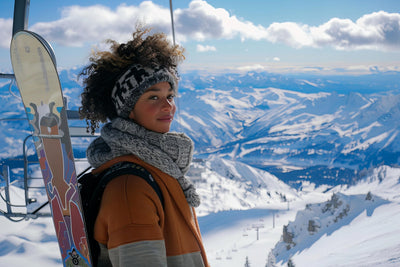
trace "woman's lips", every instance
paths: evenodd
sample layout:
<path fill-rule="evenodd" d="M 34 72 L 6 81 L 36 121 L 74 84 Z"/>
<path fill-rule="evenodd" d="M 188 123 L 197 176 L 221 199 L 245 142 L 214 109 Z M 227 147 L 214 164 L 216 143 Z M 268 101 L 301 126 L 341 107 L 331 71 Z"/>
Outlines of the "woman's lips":
<path fill-rule="evenodd" d="M 169 115 L 165 116 L 163 116 L 157 119 L 160 121 L 167 122 L 171 122 L 173 120 L 173 116 Z"/>

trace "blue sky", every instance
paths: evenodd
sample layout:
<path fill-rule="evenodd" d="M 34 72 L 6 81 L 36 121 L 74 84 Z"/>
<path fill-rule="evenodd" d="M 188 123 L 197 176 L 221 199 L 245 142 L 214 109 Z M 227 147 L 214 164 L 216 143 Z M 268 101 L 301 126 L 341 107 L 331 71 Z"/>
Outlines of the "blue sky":
<path fill-rule="evenodd" d="M 369 73 L 379 71 L 400 71 L 400 2 L 396 0 L 338 0 L 334 1 L 316 0 L 255 0 L 249 1 L 235 0 L 227 1 L 223 0 L 191 1 L 173 0 L 176 38 L 177 42 L 186 48 L 186 60 L 181 70 L 233 71 L 262 70 L 273 72 L 308 72 L 342 74 Z M 30 3 L 28 29 L 37 32 L 50 42 L 56 53 L 59 68 L 68 68 L 85 64 L 92 48 L 96 45 L 101 49 L 105 48 L 102 41 L 108 38 L 123 42 L 127 40 L 135 25 L 138 18 L 154 28 L 171 36 L 171 26 L 168 0 L 139 1 L 77 0 L 35 0 Z M 0 1 L 0 72 L 10 70 L 9 47 L 11 35 L 14 0 Z"/>

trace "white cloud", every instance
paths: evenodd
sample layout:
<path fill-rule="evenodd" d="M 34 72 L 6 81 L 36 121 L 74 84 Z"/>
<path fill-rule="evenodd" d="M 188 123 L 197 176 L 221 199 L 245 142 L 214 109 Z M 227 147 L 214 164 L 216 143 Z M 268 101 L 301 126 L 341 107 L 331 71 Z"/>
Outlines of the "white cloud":
<path fill-rule="evenodd" d="M 306 47 L 320 47 L 329 46 L 339 50 L 358 50 L 362 49 L 377 50 L 400 50 L 400 13 L 389 13 L 381 11 L 365 15 L 360 18 L 355 22 L 348 19 L 344 19 L 334 18 L 323 24 L 317 27 L 306 25 L 301 25 L 293 22 L 277 23 L 271 24 L 267 29 L 267 40 L 276 43 L 283 43 L 289 46 L 297 48 Z"/>
<path fill-rule="evenodd" d="M 55 21 L 36 23 L 30 29 L 40 34 L 47 40 L 66 46 L 82 46 L 86 43 L 98 42 L 107 39 L 114 39 L 118 41 L 124 41 L 128 39 L 138 21 L 150 26 L 156 30 L 164 32 L 170 36 L 171 30 L 170 12 L 167 7 L 163 7 L 155 4 L 150 1 L 144 1 L 138 6 L 119 5 L 115 10 L 101 5 L 87 6 L 85 7 L 76 5 L 64 8 L 60 19 Z M 192 40 L 203 41 L 209 39 L 230 39 L 234 38 L 260 40 L 266 38 L 266 29 L 261 26 L 257 26 L 248 21 L 243 21 L 234 16 L 231 16 L 228 11 L 222 8 L 215 8 L 205 1 L 199 0 L 195 0 L 190 3 L 188 8 L 184 9 L 176 9 L 174 13 L 175 31 L 178 42 L 184 42 L 188 40 Z"/>
<path fill-rule="evenodd" d="M 0 47 L 5 48 L 9 48 L 11 40 L 12 32 L 12 27 L 13 23 L 12 19 L 6 19 L 0 18 Z"/>
<path fill-rule="evenodd" d="M 305 46 L 312 46 L 313 42 L 311 37 L 309 33 L 309 27 L 306 25 L 300 25 L 296 23 L 292 22 L 285 22 L 283 23 L 272 23 L 266 31 L 267 35 L 266 39 L 271 42 L 276 43 L 283 43 L 287 45 L 292 47 L 299 48 Z"/>
<path fill-rule="evenodd" d="M 236 68 L 240 71 L 260 71 L 265 70 L 265 67 L 259 64 L 255 64 L 253 65 L 243 66 Z"/>
<path fill-rule="evenodd" d="M 230 39 L 238 37 L 243 41 L 247 39 L 259 41 L 262 40 L 274 43 L 281 43 L 295 48 L 310 47 L 332 47 L 339 50 L 357 50 L 361 49 L 378 50 L 400 50 L 400 13 L 389 13 L 382 11 L 364 15 L 355 22 L 349 19 L 344 19 L 334 18 L 323 24 L 318 26 L 313 26 L 292 22 L 273 23 L 266 28 L 260 25 L 256 25 L 250 21 L 240 20 L 235 16 L 230 15 L 229 12 L 221 8 L 215 8 L 205 1 L 200 0 L 196 0 L 191 2 L 187 9 L 178 9 L 175 13 L 177 24 L 176 23 L 177 30 L 181 35 L 182 40 L 189 38 L 203 41 L 207 39 Z"/>
<path fill-rule="evenodd" d="M 213 39 L 230 39 L 238 37 L 242 40 L 249 39 L 260 40 L 266 37 L 266 32 L 264 27 L 260 26 L 256 26 L 251 22 L 239 20 L 236 16 L 231 16 L 228 11 L 222 8 L 215 8 L 205 1 L 199 0 L 193 0 L 187 9 L 178 9 L 174 12 L 176 19 L 176 30 L 184 36 L 181 38 L 190 38 L 201 41 L 212 38 Z"/>
<path fill-rule="evenodd" d="M 204 52 L 215 51 L 217 50 L 216 47 L 207 45 L 204 45 L 206 46 L 198 44 L 197 47 L 197 51 L 200 52 Z"/>
<path fill-rule="evenodd" d="M 279 57 L 275 57 L 274 56 L 273 61 L 278 62 L 280 61 L 280 58 Z"/>
<path fill-rule="evenodd" d="M 345 19 L 333 18 L 323 24 L 314 26 L 292 22 L 273 23 L 266 27 L 239 18 L 229 13 L 226 9 L 214 7 L 204 0 L 193 0 L 187 8 L 174 10 L 176 38 L 178 42 L 184 42 L 190 40 L 203 41 L 213 39 L 233 39 L 262 41 L 288 45 L 295 48 L 310 47 L 332 47 L 339 50 L 356 50 L 363 49 L 387 51 L 394 50 L 400 50 L 400 13 L 388 13 L 383 11 L 367 14 L 355 21 Z M 81 46 L 87 43 L 97 43 L 109 38 L 119 41 L 127 41 L 139 20 L 159 31 L 163 31 L 170 36 L 171 30 L 170 14 L 168 8 L 157 5 L 150 1 L 144 1 L 138 6 L 121 5 L 114 9 L 99 5 L 82 7 L 77 5 L 68 7 L 63 10 L 60 19 L 52 22 L 42 22 L 34 24 L 30 29 L 40 34 L 51 42 L 66 46 Z M 0 46 L 8 47 L 12 20 L 0 19 Z"/>
<path fill-rule="evenodd" d="M 97 5 L 84 7 L 80 6 L 71 6 L 64 9 L 60 19 L 52 22 L 36 23 L 30 29 L 40 34 L 45 38 L 64 46 L 81 46 L 87 43 L 98 42 L 107 39 L 113 39 L 119 41 L 126 41 L 130 36 L 138 22 L 141 22 L 149 25 L 156 30 L 168 33 L 171 27 L 169 10 L 155 4 L 150 1 L 146 1 L 137 6 L 120 5 L 114 10 L 101 5 Z"/>

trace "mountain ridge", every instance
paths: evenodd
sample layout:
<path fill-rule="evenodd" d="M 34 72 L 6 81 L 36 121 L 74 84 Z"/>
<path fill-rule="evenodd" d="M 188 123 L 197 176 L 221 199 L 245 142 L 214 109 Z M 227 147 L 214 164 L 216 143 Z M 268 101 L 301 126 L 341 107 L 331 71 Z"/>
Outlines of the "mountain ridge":
<path fill-rule="evenodd" d="M 318 185 L 325 182 L 316 169 L 316 165 L 327 170 L 338 169 L 345 169 L 354 174 L 363 169 L 384 165 L 399 166 L 400 138 L 400 73 L 386 73 L 357 76 L 285 75 L 261 72 L 249 72 L 244 74 L 230 73 L 215 75 L 203 75 L 196 73 L 182 73 L 177 102 L 178 111 L 171 130 L 184 132 L 195 141 L 195 157 L 205 159 L 212 155 L 241 162 L 271 172 L 280 178 L 287 176 L 288 171 L 296 170 L 301 177 L 311 172 L 314 180 Z M 24 111 L 20 100 L 12 96 L 9 91 L 9 84 L 4 84 L 0 89 L 1 113 L 3 130 L 0 136 L 3 145 L 0 149 L 0 158 L 4 159 L 21 156 L 23 139 L 30 133 L 27 121 L 7 121 L 7 118 L 25 118 Z M 60 78 L 64 94 L 68 101 L 68 109 L 77 110 L 80 104 L 81 83 L 76 79 L 80 69 L 60 70 Z M 85 121 L 70 121 L 70 125 L 86 126 Z M 84 146 L 74 149 L 77 154 L 84 155 Z M 13 85 L 10 90 L 18 95 L 17 88 Z M 341 183 L 351 183 L 350 179 L 344 179 Z M 22 129 L 17 133 L 14 128 Z M 331 91 L 336 88 L 342 88 L 337 91 Z"/>

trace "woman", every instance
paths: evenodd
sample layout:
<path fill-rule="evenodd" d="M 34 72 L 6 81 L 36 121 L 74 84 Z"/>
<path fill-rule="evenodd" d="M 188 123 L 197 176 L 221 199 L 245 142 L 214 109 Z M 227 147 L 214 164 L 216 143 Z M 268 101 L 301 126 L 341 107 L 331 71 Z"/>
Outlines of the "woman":
<path fill-rule="evenodd" d="M 170 45 L 164 33 L 150 35 L 148 30 L 138 29 L 133 35 L 133 39 L 123 45 L 111 40 L 111 51 L 96 52 L 90 59 L 91 64 L 87 66 L 81 74 L 85 76 L 82 97 L 81 116 L 86 119 L 93 133 L 99 123 L 109 121 L 101 130 L 101 136 L 93 141 L 88 148 L 87 155 L 89 162 L 95 169 L 94 174 L 100 173 L 118 162 L 133 162 L 143 167 L 150 173 L 160 188 L 163 198 L 163 204 L 153 188 L 144 180 L 133 175 L 123 175 L 112 180 L 105 189 L 102 199 L 99 213 L 95 223 L 94 236 L 102 248 L 98 262 L 100 266 L 208 266 L 194 209 L 200 204 L 200 199 L 193 186 L 185 177 L 192 159 L 193 143 L 185 134 L 168 132 L 176 110 L 175 101 L 178 85 L 177 65 L 184 59 L 182 47 Z"/>

